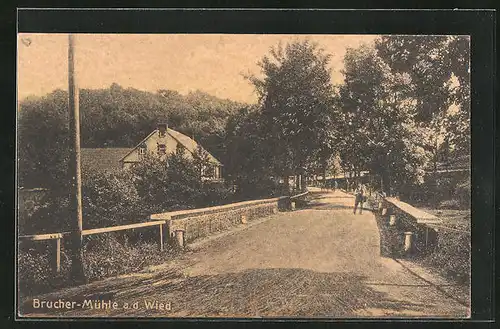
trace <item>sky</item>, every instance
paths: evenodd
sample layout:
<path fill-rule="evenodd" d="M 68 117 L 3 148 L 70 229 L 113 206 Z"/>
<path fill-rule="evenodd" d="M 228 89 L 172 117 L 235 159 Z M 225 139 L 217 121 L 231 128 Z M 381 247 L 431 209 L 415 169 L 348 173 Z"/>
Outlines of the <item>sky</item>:
<path fill-rule="evenodd" d="M 319 44 L 331 57 L 332 83 L 337 84 L 342 82 L 343 58 L 347 48 L 354 48 L 364 43 L 371 44 L 377 36 L 371 35 L 267 35 L 259 34 L 247 35 L 225 34 L 77 34 L 76 39 L 76 73 L 79 87 L 89 89 L 107 88 L 113 83 L 117 83 L 123 87 L 155 92 L 160 89 L 176 90 L 182 94 L 200 90 L 221 98 L 250 103 L 257 102 L 257 96 L 252 85 L 245 79 L 244 75 L 259 73 L 258 61 L 280 42 L 284 44 L 291 41 L 308 39 Z M 39 34 L 19 33 L 18 38 L 18 99 L 21 100 L 30 95 L 40 96 L 51 92 L 56 89 L 68 90 L 67 57 L 68 34 Z"/>

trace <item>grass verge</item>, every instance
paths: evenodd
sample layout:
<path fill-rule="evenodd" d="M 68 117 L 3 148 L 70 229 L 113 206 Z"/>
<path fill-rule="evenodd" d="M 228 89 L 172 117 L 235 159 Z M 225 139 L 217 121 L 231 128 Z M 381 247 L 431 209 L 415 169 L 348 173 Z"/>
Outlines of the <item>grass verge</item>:
<path fill-rule="evenodd" d="M 379 213 L 375 212 L 378 227 L 380 234 L 380 241 L 381 255 L 387 257 L 400 258 L 404 258 L 415 262 L 434 271 L 454 283 L 466 287 L 470 286 L 470 276 L 471 266 L 470 257 L 471 243 L 470 226 L 470 211 L 458 210 L 443 210 L 423 209 L 426 211 L 434 214 L 443 220 L 443 228 L 439 228 L 437 242 L 431 250 L 418 251 L 408 255 L 404 253 L 404 232 L 409 228 L 396 225 L 392 226 L 389 225 L 387 216 L 381 216 Z M 443 229 L 444 227 L 449 228 L 454 230 Z"/>
<path fill-rule="evenodd" d="M 112 233 L 107 233 L 84 240 L 84 268 L 86 276 L 89 282 L 100 280 L 109 277 L 135 272 L 151 265 L 157 265 L 172 259 L 178 252 L 165 245 L 165 249 L 160 252 L 159 243 L 146 240 L 131 241 L 125 236 Z M 49 246 L 40 243 L 20 248 L 18 256 L 18 271 L 19 297 L 33 296 L 73 285 L 69 278 L 71 262 L 68 250 L 62 246 L 61 253 L 61 269 L 59 273 L 55 273 L 51 266 L 52 254 Z"/>

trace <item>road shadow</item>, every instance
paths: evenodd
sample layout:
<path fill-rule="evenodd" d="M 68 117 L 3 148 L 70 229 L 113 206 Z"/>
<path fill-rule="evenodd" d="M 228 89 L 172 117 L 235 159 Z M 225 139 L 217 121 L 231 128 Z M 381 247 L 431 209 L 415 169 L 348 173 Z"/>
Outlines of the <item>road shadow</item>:
<path fill-rule="evenodd" d="M 335 318 L 354 317 L 365 309 L 379 309 L 412 314 L 425 312 L 428 307 L 425 303 L 417 303 L 389 298 L 385 292 L 376 291 L 365 283 L 365 277 L 350 273 L 328 273 L 296 268 L 270 268 L 268 269 L 249 269 L 240 272 L 186 277 L 175 271 L 157 273 L 145 278 L 135 277 L 107 281 L 81 287 L 65 294 L 61 293 L 52 295 L 52 298 L 61 298 L 65 300 L 83 300 L 87 298 L 117 301 L 120 306 L 125 302 L 139 304 L 139 309 L 98 310 L 80 309 L 68 312 L 52 310 L 52 316 L 90 317 L 103 316 L 127 317 L 131 316 L 146 317 L 168 317 L 172 316 L 195 317 L 314 317 L 331 317 Z M 146 309 L 144 301 L 170 303 L 171 311 Z M 27 300 L 23 310 L 23 315 L 35 311 Z"/>

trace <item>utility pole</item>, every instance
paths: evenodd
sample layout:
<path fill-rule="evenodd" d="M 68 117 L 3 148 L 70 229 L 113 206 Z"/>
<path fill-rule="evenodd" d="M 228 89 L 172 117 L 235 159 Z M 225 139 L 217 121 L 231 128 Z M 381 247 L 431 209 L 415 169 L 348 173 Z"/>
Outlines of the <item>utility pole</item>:
<path fill-rule="evenodd" d="M 84 273 L 83 264 L 82 233 L 83 226 L 82 223 L 82 203 L 81 180 L 80 157 L 80 133 L 79 110 L 79 93 L 75 71 L 75 63 L 74 36 L 69 33 L 68 46 L 68 74 L 69 96 L 69 129 L 71 141 L 70 154 L 70 159 L 68 169 L 70 183 L 70 193 L 71 253 L 71 271 L 70 276 L 73 283 L 79 284 L 86 283 L 86 278 Z"/>

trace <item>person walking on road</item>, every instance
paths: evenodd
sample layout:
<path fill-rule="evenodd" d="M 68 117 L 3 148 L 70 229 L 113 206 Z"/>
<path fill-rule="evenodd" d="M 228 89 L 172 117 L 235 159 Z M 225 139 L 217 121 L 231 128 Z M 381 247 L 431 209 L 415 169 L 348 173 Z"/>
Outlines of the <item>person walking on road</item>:
<path fill-rule="evenodd" d="M 355 198 L 354 213 L 355 215 L 359 204 L 359 213 L 362 214 L 362 210 L 365 197 L 365 189 L 363 185 L 364 184 L 359 183 L 355 191 Z"/>

